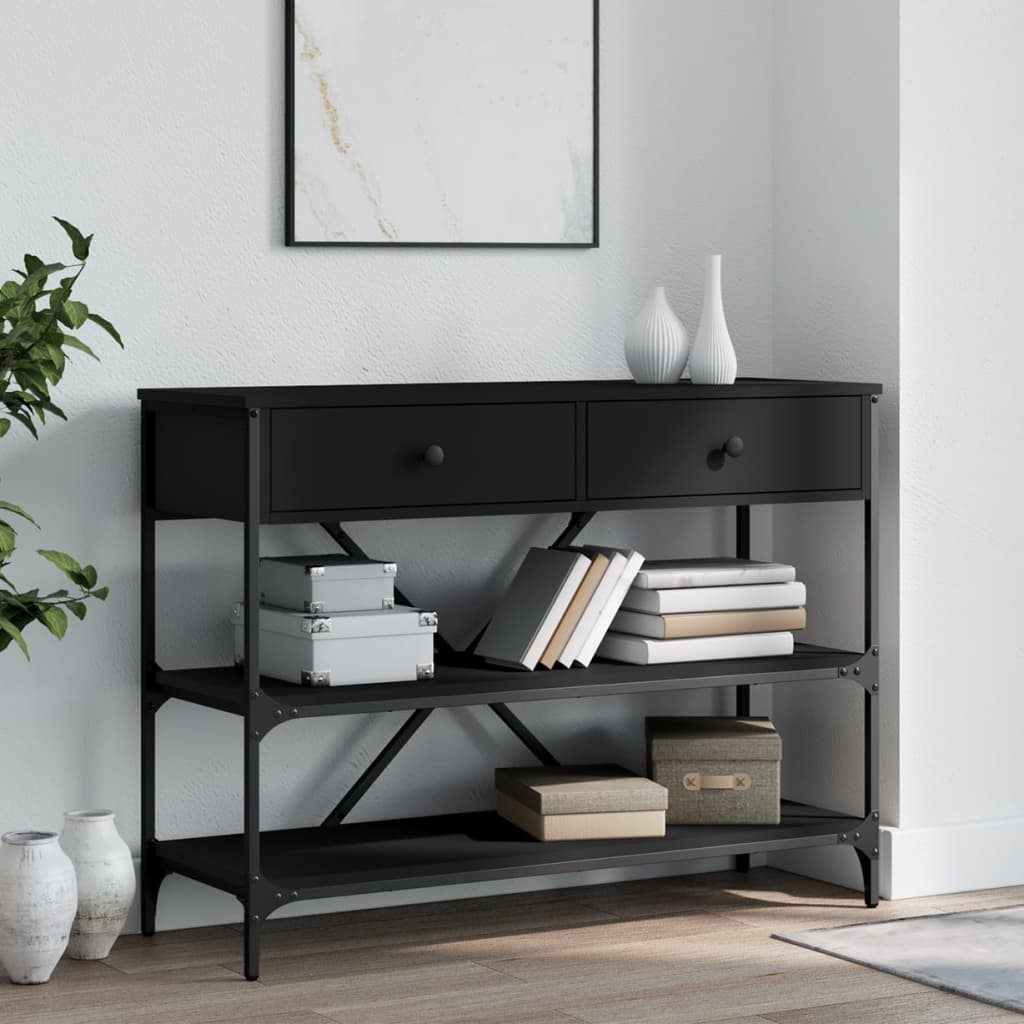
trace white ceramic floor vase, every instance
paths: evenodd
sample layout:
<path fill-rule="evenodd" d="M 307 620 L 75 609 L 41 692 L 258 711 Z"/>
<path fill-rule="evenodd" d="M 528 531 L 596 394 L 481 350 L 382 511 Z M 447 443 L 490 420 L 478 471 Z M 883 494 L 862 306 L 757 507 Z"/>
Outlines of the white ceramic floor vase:
<path fill-rule="evenodd" d="M 0 837 L 0 961 L 14 984 L 39 984 L 47 982 L 67 946 L 77 906 L 77 888 L 74 867 L 59 845 L 56 832 L 9 832 Z"/>
<path fill-rule="evenodd" d="M 704 298 L 701 318 L 689 362 L 691 380 L 696 384 L 733 384 L 737 374 L 737 360 L 725 318 L 722 299 L 721 274 L 721 255 L 712 255 L 707 258 Z"/>
<path fill-rule="evenodd" d="M 91 809 L 65 812 L 65 824 L 60 839 L 61 845 L 73 863 L 78 885 L 78 912 L 74 920 L 67 954 L 74 959 L 91 960 L 106 958 L 124 927 L 135 895 L 136 877 L 130 850 L 114 825 L 114 811 Z"/>
<path fill-rule="evenodd" d="M 625 355 L 628 367 L 634 379 L 641 383 L 672 383 L 678 381 L 685 367 L 689 351 L 689 341 L 686 329 L 669 305 L 663 287 L 657 287 L 626 332 Z"/>

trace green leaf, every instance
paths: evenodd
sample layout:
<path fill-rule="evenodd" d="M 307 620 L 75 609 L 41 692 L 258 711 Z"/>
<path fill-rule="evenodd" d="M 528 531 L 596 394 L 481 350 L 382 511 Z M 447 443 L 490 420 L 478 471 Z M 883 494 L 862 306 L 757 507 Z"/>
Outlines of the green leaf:
<path fill-rule="evenodd" d="M 69 325 L 74 329 L 81 327 L 89 317 L 89 311 L 87 306 L 83 303 L 69 300 L 63 303 L 63 311 L 67 319 Z"/>
<path fill-rule="evenodd" d="M 64 333 L 62 337 L 62 344 L 66 346 L 83 352 L 98 361 L 99 357 L 95 353 L 88 345 L 76 337 L 72 335 Z M 95 319 L 94 315 L 90 314 L 90 319 Z"/>
<path fill-rule="evenodd" d="M 57 639 L 62 639 L 66 632 L 68 623 L 67 615 L 62 608 L 55 606 L 45 608 L 38 613 L 38 618 Z"/>
<path fill-rule="evenodd" d="M 43 261 L 37 256 L 30 254 L 24 254 L 24 264 L 26 272 L 30 274 L 34 272 L 44 265 Z"/>
<path fill-rule="evenodd" d="M 82 566 L 71 556 L 59 551 L 39 549 L 37 553 L 49 561 L 74 582 L 78 582 L 73 578 L 77 575 L 80 579 L 83 575 Z"/>
<path fill-rule="evenodd" d="M 94 566 L 90 565 L 86 565 L 82 570 L 82 573 L 86 581 L 86 587 L 91 588 L 95 586 L 97 582 L 97 572 Z"/>
<path fill-rule="evenodd" d="M 68 609 L 80 620 L 84 619 L 86 615 L 87 609 L 86 605 L 80 601 L 69 601 L 67 604 Z"/>
<path fill-rule="evenodd" d="M 13 513 L 27 520 L 38 528 L 38 523 L 22 508 L 12 503 L 0 500 L 0 508 Z"/>
<path fill-rule="evenodd" d="M 104 329 L 115 341 L 119 345 L 123 348 L 124 346 L 122 339 L 118 331 L 110 322 L 100 315 L 89 312 L 88 319 Z"/>
<path fill-rule="evenodd" d="M 7 523 L 0 521 L 0 555 L 8 554 L 14 551 L 16 546 L 16 531 Z"/>
<path fill-rule="evenodd" d="M 97 588 L 91 592 L 92 596 L 102 601 L 106 600 L 109 594 L 109 587 L 105 586 Z"/>
<path fill-rule="evenodd" d="M 0 616 L 0 630 L 14 641 L 22 651 L 28 661 L 30 657 L 27 645 L 19 629 L 7 618 Z"/>
<path fill-rule="evenodd" d="M 80 260 L 87 260 L 89 253 L 89 247 L 93 236 L 84 237 L 78 228 L 63 219 L 58 217 L 52 218 L 65 230 L 72 242 L 72 250 L 75 257 Z"/>
<path fill-rule="evenodd" d="M 10 419 L 6 418 L 0 418 L 0 439 L 7 433 L 10 428 L 11 423 Z"/>

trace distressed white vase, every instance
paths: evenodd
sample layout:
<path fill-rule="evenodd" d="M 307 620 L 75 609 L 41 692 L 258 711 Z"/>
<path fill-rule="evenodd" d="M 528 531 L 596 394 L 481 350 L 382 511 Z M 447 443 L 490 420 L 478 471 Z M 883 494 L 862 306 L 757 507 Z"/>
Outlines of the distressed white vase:
<path fill-rule="evenodd" d="M 704 297 L 701 318 L 689 361 L 691 378 L 694 384 L 733 384 L 737 374 L 737 360 L 723 310 L 721 279 L 721 255 L 707 256 Z"/>
<path fill-rule="evenodd" d="M 686 329 L 669 305 L 663 287 L 658 287 L 627 330 L 625 340 L 625 357 L 633 378 L 639 383 L 670 383 L 678 381 L 685 367 L 689 351 L 689 341 Z"/>
<path fill-rule="evenodd" d="M 124 926 L 135 895 L 136 878 L 130 849 L 115 828 L 113 811 L 102 809 L 66 811 L 64 828 L 60 838 L 61 845 L 73 863 L 78 885 L 78 911 L 73 924 L 67 955 L 75 959 L 90 960 L 106 958 Z"/>
<path fill-rule="evenodd" d="M 59 845 L 56 832 L 9 832 L 0 837 L 0 961 L 14 984 L 40 984 L 48 981 L 67 945 L 77 906 L 77 887 L 74 866 Z"/>

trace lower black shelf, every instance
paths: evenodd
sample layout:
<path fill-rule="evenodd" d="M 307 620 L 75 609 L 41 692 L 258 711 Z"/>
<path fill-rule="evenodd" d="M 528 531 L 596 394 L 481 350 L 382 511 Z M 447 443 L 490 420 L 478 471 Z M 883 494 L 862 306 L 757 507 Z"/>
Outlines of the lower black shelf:
<path fill-rule="evenodd" d="M 852 831 L 861 820 L 823 809 L 784 801 L 782 823 L 775 826 L 671 826 L 665 838 L 540 843 L 489 812 L 481 812 L 266 832 L 261 835 L 261 865 L 264 879 L 294 899 L 312 899 L 496 879 L 837 844 L 839 833 Z M 242 835 L 155 841 L 152 849 L 165 873 L 179 873 L 241 896 L 244 892 Z"/>

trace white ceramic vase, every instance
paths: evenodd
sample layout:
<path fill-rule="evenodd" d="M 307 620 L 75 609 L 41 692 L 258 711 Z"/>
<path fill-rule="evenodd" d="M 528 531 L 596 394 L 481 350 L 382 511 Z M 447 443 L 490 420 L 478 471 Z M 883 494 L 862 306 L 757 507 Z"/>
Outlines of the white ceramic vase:
<path fill-rule="evenodd" d="M 58 834 L 47 832 L 9 832 L 0 837 L 0 961 L 14 984 L 40 984 L 48 981 L 67 945 L 77 906 L 77 887 L 74 867 L 58 843 Z"/>
<path fill-rule="evenodd" d="M 625 340 L 625 357 L 633 378 L 639 383 L 672 383 L 678 381 L 685 367 L 689 353 L 689 341 L 686 329 L 669 305 L 663 287 L 658 287 L 627 330 Z"/>
<path fill-rule="evenodd" d="M 725 318 L 722 299 L 721 274 L 721 255 L 707 256 L 704 298 L 701 318 L 689 362 L 691 380 L 696 384 L 733 384 L 737 374 L 737 360 Z"/>
<path fill-rule="evenodd" d="M 106 958 L 124 926 L 135 895 L 136 878 L 130 849 L 119 834 L 114 823 L 115 813 L 109 810 L 90 809 L 65 812 L 65 824 L 60 839 L 61 845 L 73 864 L 78 883 L 78 912 L 74 920 L 67 954 L 74 959 L 91 960 Z"/>

